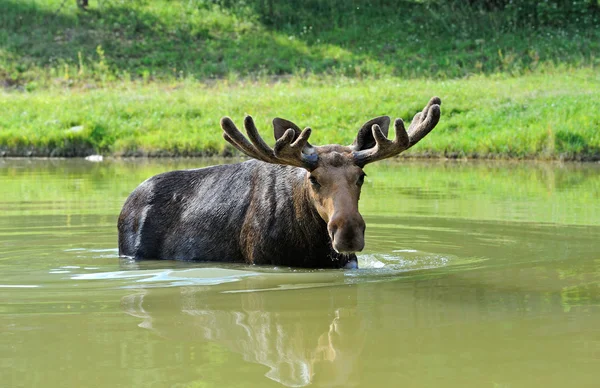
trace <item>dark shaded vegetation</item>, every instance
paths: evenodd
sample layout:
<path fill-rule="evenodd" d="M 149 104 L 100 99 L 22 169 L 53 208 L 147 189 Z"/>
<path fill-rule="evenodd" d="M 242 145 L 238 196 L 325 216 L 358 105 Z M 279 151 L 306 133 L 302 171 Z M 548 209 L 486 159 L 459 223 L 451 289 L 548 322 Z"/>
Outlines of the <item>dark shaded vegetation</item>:
<path fill-rule="evenodd" d="M 599 22 L 600 3 L 596 0 L 546 0 L 542 1 L 532 0 L 439 0 L 413 1 L 377 0 L 307 0 L 300 2 L 293 2 L 278 0 L 205 0 L 204 4 L 216 4 L 225 8 L 239 10 L 249 6 L 259 15 L 265 24 L 279 28 L 287 26 L 299 26 L 316 23 L 324 25 L 345 26 L 350 25 L 349 18 L 354 25 L 357 18 L 375 19 L 385 15 L 390 16 L 386 11 L 397 11 L 436 12 L 451 22 L 466 18 L 473 22 L 472 16 L 477 14 L 484 18 L 495 18 L 500 23 L 496 26 L 506 31 L 516 28 L 537 28 L 547 26 L 572 26 L 576 24 L 592 24 Z M 406 18 L 406 21 L 415 21 L 420 19 Z M 431 23 L 425 21 L 428 27 L 432 27 Z"/>
<path fill-rule="evenodd" d="M 206 0 L 168 1 L 130 0 L 92 1 L 84 12 L 70 1 L 60 8 L 62 0 L 0 0 L 2 11 L 0 18 L 0 79 L 6 87 L 24 87 L 30 90 L 54 84 L 71 84 L 93 85 L 119 80 L 165 80 L 321 74 L 358 78 L 388 76 L 436 78 L 440 79 L 501 72 L 516 75 L 564 66 L 598 66 L 600 48 L 599 1 L 531 1 L 473 0 L 469 3 L 455 0 L 406 1 L 376 0 L 312 0 L 297 2 L 278 0 Z"/>
<path fill-rule="evenodd" d="M 530 26 L 538 27 L 543 26 L 567 26 L 580 23 L 589 24 L 598 23 L 600 4 L 597 0 L 545 0 L 541 1 L 533 0 L 521 0 L 517 1 L 511 0 L 441 0 L 441 2 L 454 4 L 458 5 L 462 4 L 486 12 L 492 11 L 496 12 L 500 11 L 506 14 L 507 20 L 521 27 Z"/>

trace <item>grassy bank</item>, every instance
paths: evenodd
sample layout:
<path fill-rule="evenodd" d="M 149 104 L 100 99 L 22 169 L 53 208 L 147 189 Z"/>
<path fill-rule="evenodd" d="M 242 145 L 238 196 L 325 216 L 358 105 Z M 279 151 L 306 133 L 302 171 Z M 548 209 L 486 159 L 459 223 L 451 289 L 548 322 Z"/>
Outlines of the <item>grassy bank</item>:
<path fill-rule="evenodd" d="M 277 116 L 287 118 L 302 126 L 312 126 L 314 144 L 351 143 L 359 126 L 372 117 L 384 114 L 409 120 L 435 94 L 443 99 L 441 122 L 431 135 L 407 154 L 412 156 L 491 158 L 527 158 L 581 160 L 600 160 L 600 76 L 593 68 L 549 73 L 517 77 L 497 76 L 480 76 L 459 80 L 406 80 L 395 78 L 360 80 L 345 78 L 293 77 L 284 81 L 216 82 L 209 86 L 197 83 L 156 83 L 149 85 L 127 83 L 108 89 L 55 89 L 26 93 L 3 92 L 0 96 L 0 151 L 4 155 L 57 156 L 81 156 L 93 153 L 120 155 L 178 156 L 227 155 L 232 151 L 221 137 L 219 118 L 229 115 L 240 125 L 245 113 L 253 115 L 264 137 L 272 140 L 270 120 Z"/>
<path fill-rule="evenodd" d="M 430 0 L 310 0 L 292 3 L 282 0 L 132 0 L 91 1 L 86 11 L 77 8 L 74 0 L 0 0 L 0 86 L 0 156 L 82 156 L 91 154 L 169 156 L 227 155 L 232 152 L 221 138 L 218 120 L 227 114 L 240 123 L 245 112 L 253 115 L 268 138 L 270 120 L 279 115 L 315 129 L 313 143 L 350 143 L 360 125 L 373 116 L 385 114 L 410 120 L 433 94 L 443 99 L 443 119 L 434 133 L 408 155 L 458 157 L 600 160 L 599 116 L 600 8 L 598 1 L 478 1 Z"/>

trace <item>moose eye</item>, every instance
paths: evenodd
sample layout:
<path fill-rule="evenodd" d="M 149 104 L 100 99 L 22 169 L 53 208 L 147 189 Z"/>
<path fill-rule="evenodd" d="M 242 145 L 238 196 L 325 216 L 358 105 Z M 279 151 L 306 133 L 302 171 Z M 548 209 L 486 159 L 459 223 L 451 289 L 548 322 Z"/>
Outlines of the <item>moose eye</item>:
<path fill-rule="evenodd" d="M 356 184 L 359 186 L 362 186 L 364 182 L 364 180 L 366 176 L 366 174 L 362 173 L 364 174 L 360 175 L 358 179 Z"/>
<path fill-rule="evenodd" d="M 316 177 L 312 176 L 309 176 L 309 178 L 310 182 L 315 189 L 317 189 L 321 186 Z"/>

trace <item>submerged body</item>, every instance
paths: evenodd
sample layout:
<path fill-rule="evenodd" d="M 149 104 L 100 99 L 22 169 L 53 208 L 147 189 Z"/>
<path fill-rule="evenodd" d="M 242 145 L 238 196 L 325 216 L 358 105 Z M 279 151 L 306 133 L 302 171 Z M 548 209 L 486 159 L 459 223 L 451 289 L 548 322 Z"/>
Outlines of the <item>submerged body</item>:
<path fill-rule="evenodd" d="M 167 172 L 153 177 L 140 184 L 126 201 L 118 220 L 119 240 L 119 254 L 137 259 L 160 259 L 235 262 L 315 268 L 339 268 L 356 266 L 356 256 L 352 254 L 342 254 L 334 251 L 327 229 L 327 224 L 307 199 L 307 187 L 303 184 L 308 173 L 302 168 L 271 164 L 255 160 L 242 163 L 216 166 L 199 169 Z"/>

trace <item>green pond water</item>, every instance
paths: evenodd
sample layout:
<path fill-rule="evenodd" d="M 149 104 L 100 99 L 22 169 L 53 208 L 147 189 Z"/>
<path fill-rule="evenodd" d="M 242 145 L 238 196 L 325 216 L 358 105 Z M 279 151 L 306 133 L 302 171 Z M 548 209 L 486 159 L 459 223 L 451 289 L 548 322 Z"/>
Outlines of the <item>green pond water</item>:
<path fill-rule="evenodd" d="M 360 270 L 334 271 L 161 261 L 135 262 L 118 258 L 116 220 L 125 197 L 144 179 L 159 172 L 232 161 L 190 160 L 116 161 L 92 163 L 81 160 L 0 160 L 0 387 L 275 387 L 280 386 L 411 387 L 597 387 L 600 382 L 600 164 L 397 162 L 368 166 L 360 207 L 367 224 L 366 249 L 359 256 Z"/>

